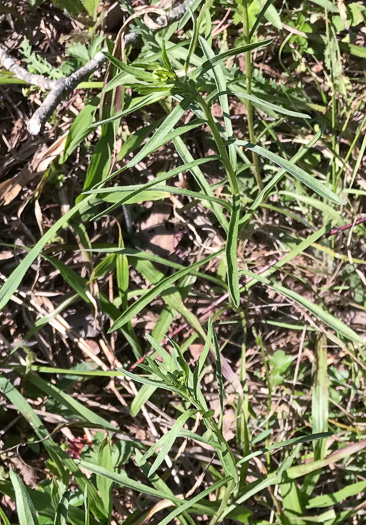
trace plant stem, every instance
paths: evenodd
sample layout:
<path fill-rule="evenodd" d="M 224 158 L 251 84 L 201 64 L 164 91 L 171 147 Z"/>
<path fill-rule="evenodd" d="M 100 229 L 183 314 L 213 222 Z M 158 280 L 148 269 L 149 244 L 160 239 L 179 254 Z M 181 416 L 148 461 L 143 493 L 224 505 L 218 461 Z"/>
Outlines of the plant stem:
<path fill-rule="evenodd" d="M 219 508 L 215 516 L 213 516 L 212 520 L 211 520 L 209 525 L 215 525 L 219 522 L 222 515 L 226 509 L 229 500 L 232 494 L 235 487 L 235 483 L 233 479 L 232 481 L 229 482 L 227 486 Z"/>
<path fill-rule="evenodd" d="M 231 164 L 229 156 L 222 138 L 219 132 L 215 121 L 213 117 L 210 109 L 203 97 L 199 94 L 197 94 L 197 101 L 201 107 L 206 117 L 209 126 L 218 149 L 218 151 L 227 174 L 229 182 L 233 195 L 239 195 L 240 193 L 238 183 L 235 172 Z"/>
<path fill-rule="evenodd" d="M 248 123 L 249 139 L 251 143 L 256 144 L 254 129 L 253 112 L 251 100 L 247 100 L 246 104 Z M 250 51 L 245 52 L 246 74 L 246 87 L 248 95 L 252 94 L 252 71 Z M 243 26 L 243 31 L 246 42 L 248 45 L 250 42 L 250 35 L 248 13 L 248 0 L 244 0 L 243 5 L 244 9 Z M 256 181 L 260 191 L 263 189 L 263 184 L 261 176 L 258 157 L 256 153 L 252 151 L 252 158 L 254 166 L 254 173 Z"/>

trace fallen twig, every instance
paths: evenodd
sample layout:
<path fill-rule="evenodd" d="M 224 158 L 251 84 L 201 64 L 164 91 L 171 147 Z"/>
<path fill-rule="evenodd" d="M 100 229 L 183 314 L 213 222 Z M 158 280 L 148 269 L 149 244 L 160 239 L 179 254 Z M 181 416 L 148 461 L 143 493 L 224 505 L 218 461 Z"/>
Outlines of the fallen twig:
<path fill-rule="evenodd" d="M 39 87 L 45 91 L 51 90 L 55 87 L 56 81 L 47 78 L 41 75 L 33 74 L 28 71 L 24 68 L 16 63 L 9 55 L 6 49 L 2 46 L 0 46 L 0 64 L 7 70 L 14 74 L 15 77 L 28 83 L 28 84 L 35 85 Z"/>

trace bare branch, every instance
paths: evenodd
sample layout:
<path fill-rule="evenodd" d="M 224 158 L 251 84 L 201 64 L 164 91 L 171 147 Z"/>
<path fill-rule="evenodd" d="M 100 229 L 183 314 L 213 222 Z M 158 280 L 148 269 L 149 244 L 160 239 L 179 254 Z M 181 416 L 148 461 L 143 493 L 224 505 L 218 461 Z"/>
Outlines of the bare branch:
<path fill-rule="evenodd" d="M 41 105 L 34 113 L 29 122 L 27 127 L 30 134 L 35 136 L 39 134 L 43 125 L 47 122 L 54 111 L 61 101 L 76 88 L 78 84 L 97 70 L 107 59 L 103 51 L 96 54 L 94 58 L 81 68 L 67 77 L 59 79 L 57 81 L 49 79 L 43 76 L 30 73 L 24 68 L 20 66 L 10 57 L 5 49 L 0 46 L 0 64 L 6 69 L 12 72 L 18 79 L 23 80 L 28 83 L 39 87 L 49 93 Z M 192 4 L 193 0 L 188 0 L 179 4 L 174 8 L 167 12 L 166 16 L 161 16 L 156 19 L 154 23 L 153 30 L 157 30 L 182 18 L 186 11 L 188 6 Z M 140 39 L 139 35 L 133 32 L 126 34 L 125 41 L 125 45 L 136 45 Z"/>
<path fill-rule="evenodd" d="M 13 73 L 15 77 L 28 83 L 28 84 L 35 85 L 46 91 L 52 90 L 55 87 L 56 81 L 47 78 L 41 75 L 33 74 L 29 72 L 24 68 L 17 64 L 8 54 L 6 49 L 2 46 L 0 46 L 0 63 L 4 68 Z"/>
<path fill-rule="evenodd" d="M 28 132 L 33 135 L 38 135 L 44 123 L 47 122 L 57 106 L 69 93 L 73 91 L 76 87 L 83 79 L 88 77 L 102 65 L 107 59 L 102 50 L 101 52 L 97 53 L 93 59 L 84 66 L 72 74 L 68 77 L 62 78 L 56 81 L 53 87 L 40 107 L 35 111 L 28 124 Z"/>
<path fill-rule="evenodd" d="M 44 123 L 47 122 L 57 106 L 82 80 L 88 77 L 102 65 L 107 59 L 101 50 L 93 59 L 80 69 L 68 77 L 57 80 L 50 92 L 40 107 L 36 111 L 28 123 L 28 130 L 30 134 L 35 135 L 39 134 Z M 156 19 L 155 24 L 161 28 L 178 20 L 182 17 L 193 0 L 187 0 L 187 2 L 179 4 L 168 12 L 166 17 L 161 16 Z M 132 32 L 126 35 L 125 40 L 125 45 L 136 45 L 140 39 L 139 35 Z"/>

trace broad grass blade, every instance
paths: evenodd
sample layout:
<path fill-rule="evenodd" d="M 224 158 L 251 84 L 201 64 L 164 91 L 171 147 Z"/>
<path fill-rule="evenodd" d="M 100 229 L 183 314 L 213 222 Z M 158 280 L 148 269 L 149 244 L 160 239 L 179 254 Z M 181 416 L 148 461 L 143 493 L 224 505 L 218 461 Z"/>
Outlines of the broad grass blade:
<path fill-rule="evenodd" d="M 56 512 L 54 523 L 54 525 L 67 525 L 68 514 L 69 508 L 69 503 L 71 494 L 70 490 L 66 490 L 63 494 L 59 503 L 57 507 Z M 72 521 L 71 518 L 70 516 L 70 521 Z"/>
<path fill-rule="evenodd" d="M 15 492 L 16 508 L 19 520 L 19 525 L 38 525 L 38 521 L 35 509 L 28 493 L 27 489 L 22 480 L 13 470 L 10 470 L 9 473 L 12 484 Z"/>

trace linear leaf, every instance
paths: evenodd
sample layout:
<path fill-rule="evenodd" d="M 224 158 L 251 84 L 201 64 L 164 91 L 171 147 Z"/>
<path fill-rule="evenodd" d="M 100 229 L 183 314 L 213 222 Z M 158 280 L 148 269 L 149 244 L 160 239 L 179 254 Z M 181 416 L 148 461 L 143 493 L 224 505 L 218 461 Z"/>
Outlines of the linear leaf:
<path fill-rule="evenodd" d="M 338 205 L 343 205 L 343 201 L 332 191 L 326 186 L 290 161 L 284 159 L 278 155 L 270 151 L 246 141 L 241 140 L 237 140 L 236 144 L 244 147 L 250 150 L 280 166 L 297 179 L 324 198 L 328 199 Z"/>
<path fill-rule="evenodd" d="M 228 95 L 226 91 L 227 87 L 226 83 L 225 70 L 221 63 L 213 67 L 213 72 L 217 89 L 219 93 L 219 101 L 222 109 L 226 135 L 226 139 L 231 139 L 233 136 L 232 120 L 230 114 Z M 204 52 L 206 59 L 211 59 L 215 57 L 213 50 L 202 36 L 199 36 L 200 44 Z M 229 152 L 230 161 L 235 172 L 236 171 L 237 165 L 236 148 L 235 144 L 230 144 L 228 148 Z"/>
<path fill-rule="evenodd" d="M 44 234 L 19 265 L 8 278 L 0 290 L 0 311 L 2 310 L 18 287 L 29 268 L 45 246 L 49 242 L 53 239 L 58 230 L 65 226 L 68 222 L 76 213 L 86 211 L 90 206 L 90 201 L 92 200 L 92 196 L 88 196 L 85 200 L 79 203 L 70 210 L 64 215 Z"/>
<path fill-rule="evenodd" d="M 124 471 L 117 472 L 113 472 L 101 466 L 83 460 L 79 460 L 78 463 L 87 470 L 98 475 L 104 476 L 113 481 L 117 484 L 135 491 L 139 494 L 145 494 L 160 499 L 163 497 L 171 501 L 175 504 L 179 506 L 183 505 L 184 500 L 178 498 L 173 495 L 167 494 L 155 489 L 147 485 L 129 478 Z M 195 505 L 195 511 L 205 513 L 212 515 L 213 513 L 212 508 L 208 513 L 206 507 L 207 506 Z"/>
<path fill-rule="evenodd" d="M 66 490 L 63 494 L 59 503 L 57 507 L 54 521 L 54 525 L 67 525 L 68 512 L 69 508 L 69 502 L 71 494 L 70 490 Z"/>
<path fill-rule="evenodd" d="M 226 258 L 228 271 L 227 272 L 228 284 L 230 293 L 230 297 L 235 307 L 238 308 L 240 304 L 239 280 L 237 256 L 238 232 L 240 216 L 240 195 L 233 195 L 232 212 L 229 225 L 229 229 L 227 238 L 225 252 L 226 250 Z"/>
<path fill-rule="evenodd" d="M 111 206 L 106 210 L 98 214 L 94 217 L 94 221 L 101 217 L 105 214 L 108 214 L 116 208 L 126 203 L 131 199 L 136 196 L 143 191 L 145 191 L 150 188 L 173 177 L 178 174 L 182 173 L 183 171 L 192 169 L 194 167 L 216 159 L 218 157 L 214 156 L 212 157 L 204 158 L 195 160 L 194 161 L 192 157 L 192 162 L 185 164 L 174 169 L 166 173 L 162 174 L 158 176 L 153 180 L 148 182 L 143 186 L 137 189 L 130 194 L 122 198 L 116 203 Z M 111 178 L 120 173 L 123 169 L 112 174 Z M 94 189 L 87 193 L 98 193 L 98 189 Z"/>
<path fill-rule="evenodd" d="M 320 320 L 339 333 L 351 341 L 364 345 L 365 341 L 342 321 L 321 308 L 321 307 L 305 298 L 297 293 L 276 283 L 274 283 L 263 277 L 251 272 L 243 271 L 244 274 L 250 276 L 254 279 L 263 283 L 296 302 L 307 309 L 311 313 Z"/>
<path fill-rule="evenodd" d="M 224 251 L 219 249 L 219 251 L 193 264 L 189 267 L 179 271 L 172 275 L 164 279 L 142 297 L 133 304 L 117 319 L 109 330 L 109 333 L 115 331 L 129 321 L 161 293 L 166 290 L 179 279 L 190 273 L 219 255 Z"/>
<path fill-rule="evenodd" d="M 90 423 L 98 425 L 112 431 L 117 431 L 117 428 L 105 419 L 83 405 L 71 396 L 54 385 L 44 380 L 34 373 L 27 376 L 27 381 L 35 386 L 40 390 L 57 401 L 59 403 L 73 412 L 78 416 Z"/>
<path fill-rule="evenodd" d="M 230 477 L 225 477 L 215 483 L 190 500 L 187 501 L 173 511 L 165 518 L 161 521 L 159 525 L 166 525 L 182 513 L 192 508 L 194 504 L 195 504 L 215 490 L 217 490 L 228 483 L 230 481 Z"/>
<path fill-rule="evenodd" d="M 175 422 L 171 430 L 166 433 L 158 442 L 160 447 L 162 447 L 158 455 L 150 469 L 148 475 L 148 477 L 152 476 L 156 470 L 157 470 L 168 454 L 175 441 L 184 425 L 189 418 L 194 416 L 197 412 L 197 409 L 192 409 L 183 413 Z M 149 450 L 144 456 L 144 458 L 149 457 Z"/>
<path fill-rule="evenodd" d="M 268 39 L 259 42 L 248 44 L 238 47 L 230 49 L 228 51 L 221 53 L 210 59 L 204 62 L 200 67 L 196 68 L 190 76 L 191 80 L 195 80 L 201 75 L 202 75 L 211 69 L 216 65 L 230 57 L 250 51 L 259 48 L 264 47 L 270 44 L 274 39 Z"/>
<path fill-rule="evenodd" d="M 103 508 L 96 490 L 94 486 L 85 476 L 80 470 L 73 459 L 68 456 L 53 440 L 49 435 L 49 433 L 38 416 L 35 413 L 31 406 L 14 386 L 4 377 L 0 377 L 0 391 L 6 396 L 19 412 L 29 423 L 39 439 L 41 439 L 45 448 L 57 467 L 63 479 L 69 478 L 64 469 L 68 469 L 73 473 L 75 480 L 83 491 L 87 485 L 92 510 L 97 518 L 104 519 L 105 516 Z"/>
<path fill-rule="evenodd" d="M 206 179 L 200 168 L 199 169 L 198 165 L 190 167 L 189 169 L 196 182 L 204 193 L 213 197 L 213 193 L 209 183 Z M 181 137 L 177 137 L 173 141 L 179 156 L 180 156 L 184 163 L 191 163 L 194 159 Z M 228 223 L 226 218 L 222 211 L 219 207 L 214 204 L 210 206 L 218 221 L 223 228 L 227 232 L 228 230 Z"/>
<path fill-rule="evenodd" d="M 239 97 L 237 98 L 243 98 L 251 101 L 255 105 L 257 105 L 265 109 L 268 109 L 276 112 L 277 113 L 283 114 L 294 117 L 299 118 L 310 119 L 311 117 L 305 113 L 301 113 L 290 110 L 276 104 L 273 104 L 269 102 L 254 95 L 248 94 L 244 92 L 238 91 L 240 92 L 234 91 L 230 93 Z"/>
<path fill-rule="evenodd" d="M 36 512 L 26 487 L 20 477 L 11 469 L 9 472 L 11 481 L 15 492 L 16 505 L 16 509 L 18 514 L 19 521 L 19 525 L 38 525 L 38 520 L 36 514 Z"/>
<path fill-rule="evenodd" d="M 220 405 L 219 426 L 220 430 L 222 430 L 223 416 L 224 409 L 223 388 L 223 382 L 221 366 L 221 358 L 220 351 L 217 338 L 215 331 L 213 331 L 213 338 L 215 354 L 216 364 L 216 378 L 217 382 Z"/>

